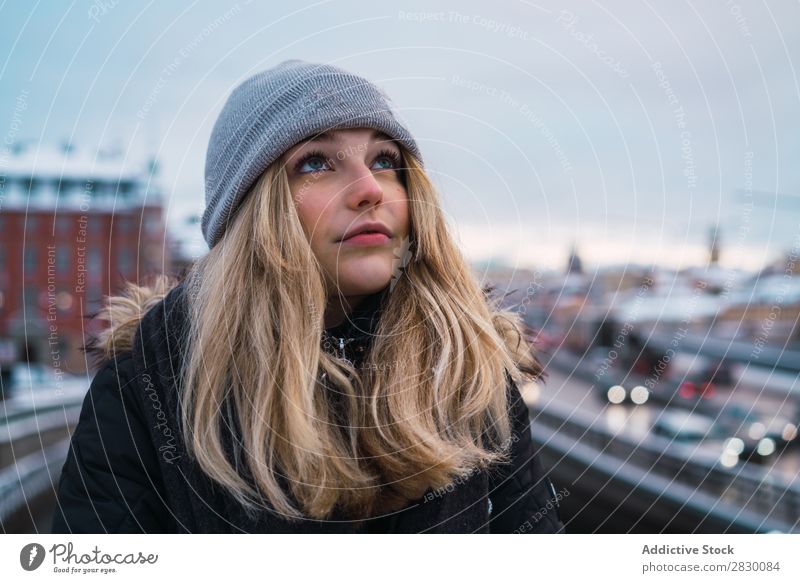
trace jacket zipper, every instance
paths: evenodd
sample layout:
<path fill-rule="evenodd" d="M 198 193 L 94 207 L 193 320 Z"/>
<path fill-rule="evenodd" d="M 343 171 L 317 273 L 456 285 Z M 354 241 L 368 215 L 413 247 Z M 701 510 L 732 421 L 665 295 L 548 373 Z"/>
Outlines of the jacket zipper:
<path fill-rule="evenodd" d="M 347 357 L 345 347 L 345 343 L 346 337 L 329 337 L 330 339 L 336 341 L 338 340 L 338 344 L 337 349 L 338 347 L 339 356 L 344 360 L 350 360 Z M 354 338 L 347 338 L 347 342 L 348 344 L 355 340 Z M 334 346 L 336 346 L 337 342 L 334 342 Z"/>

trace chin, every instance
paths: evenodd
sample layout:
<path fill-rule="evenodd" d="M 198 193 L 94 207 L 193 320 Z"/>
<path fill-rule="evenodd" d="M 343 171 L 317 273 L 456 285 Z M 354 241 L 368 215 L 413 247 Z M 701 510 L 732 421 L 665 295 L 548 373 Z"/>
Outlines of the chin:
<path fill-rule="evenodd" d="M 342 295 L 365 295 L 375 293 L 389 285 L 392 275 L 392 265 L 381 258 L 374 258 L 349 261 L 347 265 L 340 266 L 338 273 L 338 286 Z"/>

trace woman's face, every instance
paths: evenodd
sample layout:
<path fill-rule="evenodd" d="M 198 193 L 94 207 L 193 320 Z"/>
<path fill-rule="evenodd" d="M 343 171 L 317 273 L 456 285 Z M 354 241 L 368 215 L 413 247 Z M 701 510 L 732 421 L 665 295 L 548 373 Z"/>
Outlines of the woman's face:
<path fill-rule="evenodd" d="M 326 132 L 313 140 L 299 143 L 285 153 L 283 159 L 299 218 L 313 251 L 331 283 L 344 296 L 358 296 L 377 292 L 390 283 L 402 247 L 409 235 L 409 220 L 407 194 L 401 180 L 401 156 L 399 147 L 385 135 L 369 127 Z M 365 230 L 369 232 L 351 236 Z"/>

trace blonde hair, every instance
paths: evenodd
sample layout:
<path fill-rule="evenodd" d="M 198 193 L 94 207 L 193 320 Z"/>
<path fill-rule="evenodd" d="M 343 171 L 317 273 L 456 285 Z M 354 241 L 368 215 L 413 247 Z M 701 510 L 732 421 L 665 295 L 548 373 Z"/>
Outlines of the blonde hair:
<path fill-rule="evenodd" d="M 249 510 L 256 511 L 265 500 L 289 520 L 303 516 L 327 519 L 337 506 L 353 520 L 395 510 L 477 468 L 507 461 L 511 429 L 507 399 L 508 373 L 515 381 L 534 380 L 543 374 L 517 313 L 502 309 L 486 296 L 448 231 L 436 190 L 415 158 L 403 151 L 414 255 L 388 295 L 369 351 L 360 367 L 324 351 L 321 341 L 329 289 L 300 223 L 283 166 L 277 161 L 264 172 L 237 212 L 224 238 L 192 267 L 185 278 L 190 321 L 181 399 L 183 432 L 188 452 L 211 478 L 224 487 Z M 223 434 L 234 430 L 224 412 L 231 404 L 240 426 L 240 456 L 253 480 L 247 480 L 226 455 Z M 159 299 L 177 282 L 161 277 L 148 304 Z M 125 300 L 112 297 L 109 304 L 130 334 L 129 321 L 118 313 Z M 113 330 L 102 339 L 107 346 L 113 342 Z M 133 285 L 126 294 L 143 293 Z M 325 372 L 327 388 L 320 383 Z"/>

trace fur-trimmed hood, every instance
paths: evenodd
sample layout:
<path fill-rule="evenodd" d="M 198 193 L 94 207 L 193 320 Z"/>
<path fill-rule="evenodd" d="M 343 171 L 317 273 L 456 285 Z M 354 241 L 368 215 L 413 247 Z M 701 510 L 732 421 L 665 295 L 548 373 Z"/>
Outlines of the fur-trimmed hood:
<path fill-rule="evenodd" d="M 160 302 L 168 292 L 181 282 L 178 278 L 162 274 L 157 276 L 152 284 L 141 286 L 131 282 L 126 283 L 121 293 L 117 295 L 108 296 L 106 302 L 94 318 L 109 323 L 106 328 L 92 336 L 82 348 L 95 366 L 124 352 L 131 351 L 138 326 L 144 314 Z"/>

